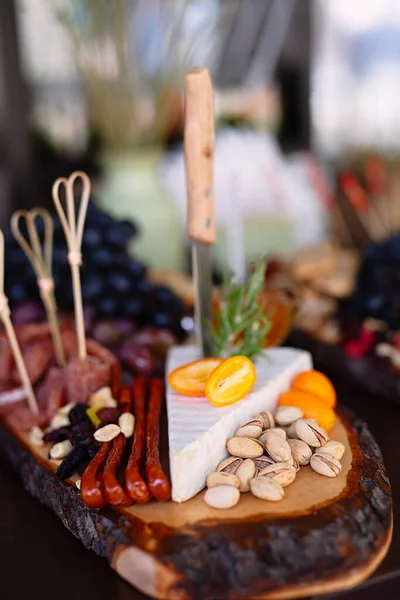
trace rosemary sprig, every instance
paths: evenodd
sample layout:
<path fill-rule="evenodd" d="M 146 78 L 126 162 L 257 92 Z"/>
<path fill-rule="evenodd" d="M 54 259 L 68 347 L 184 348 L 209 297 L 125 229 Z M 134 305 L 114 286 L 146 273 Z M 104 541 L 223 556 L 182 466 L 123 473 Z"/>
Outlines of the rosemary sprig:
<path fill-rule="evenodd" d="M 225 358 L 235 355 L 243 355 L 253 359 L 262 352 L 264 340 L 272 324 L 269 317 L 265 312 L 265 306 L 260 300 L 260 295 L 264 287 L 264 283 L 266 264 L 266 258 L 261 258 L 255 264 L 254 270 L 244 285 L 237 283 L 233 277 L 224 280 L 221 290 L 219 310 L 217 313 L 213 327 L 213 335 L 216 355 Z"/>

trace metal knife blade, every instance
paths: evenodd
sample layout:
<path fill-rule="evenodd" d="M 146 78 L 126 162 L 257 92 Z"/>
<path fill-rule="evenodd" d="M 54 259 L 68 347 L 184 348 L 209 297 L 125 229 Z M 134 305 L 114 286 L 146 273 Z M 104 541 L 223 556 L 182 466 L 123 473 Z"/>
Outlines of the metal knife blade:
<path fill-rule="evenodd" d="M 199 67 L 189 72 L 185 78 L 185 117 L 184 140 L 186 176 L 187 184 L 187 232 L 192 241 L 192 254 L 193 276 L 195 288 L 195 310 L 197 342 L 204 356 L 211 356 L 213 352 L 212 319 L 212 271 L 211 250 L 216 238 L 216 227 L 214 214 L 213 170 L 214 124 L 213 93 L 211 79 L 207 69 Z"/>
<path fill-rule="evenodd" d="M 197 341 L 205 358 L 213 355 L 214 346 L 211 326 L 213 317 L 212 310 L 212 269 L 211 246 L 202 242 L 192 241 L 192 265 L 193 277 L 195 288 L 195 317 Z"/>

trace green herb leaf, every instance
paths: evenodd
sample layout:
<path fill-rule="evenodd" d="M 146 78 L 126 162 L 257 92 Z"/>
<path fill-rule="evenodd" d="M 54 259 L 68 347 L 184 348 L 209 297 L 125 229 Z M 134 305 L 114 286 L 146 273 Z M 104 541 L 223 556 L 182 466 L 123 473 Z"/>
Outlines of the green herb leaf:
<path fill-rule="evenodd" d="M 256 261 L 253 272 L 243 286 L 235 281 L 233 277 L 225 278 L 221 288 L 219 312 L 216 316 L 213 332 L 214 343 L 217 355 L 225 358 L 236 355 L 244 355 L 253 360 L 262 352 L 265 338 L 272 325 L 270 318 L 265 313 L 265 305 L 260 300 L 260 295 L 264 288 L 265 282 L 266 259 L 263 257 Z"/>

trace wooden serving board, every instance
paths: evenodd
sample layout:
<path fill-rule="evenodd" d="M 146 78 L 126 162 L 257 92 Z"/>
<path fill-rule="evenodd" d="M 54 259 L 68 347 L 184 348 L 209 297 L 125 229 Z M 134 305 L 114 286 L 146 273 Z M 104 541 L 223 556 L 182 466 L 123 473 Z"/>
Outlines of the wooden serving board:
<path fill-rule="evenodd" d="M 123 509 L 108 508 L 97 511 L 84 506 L 73 480 L 64 482 L 55 477 L 56 462 L 48 460 L 46 449 L 30 447 L 26 436 L 0 424 L 0 449 L 20 474 L 26 489 L 55 512 L 67 528 L 89 548 L 108 559 L 113 569 L 130 583 L 152 597 L 173 600 L 233 600 L 261 598 L 276 599 L 295 598 L 335 591 L 358 584 L 372 573 L 383 559 L 390 544 L 392 529 L 392 512 L 391 491 L 379 450 L 365 423 L 341 417 L 331 434 L 332 439 L 338 439 L 346 445 L 342 473 L 335 479 L 322 478 L 307 467 L 302 468 L 295 481 L 286 491 L 285 499 L 279 503 L 267 503 L 245 493 L 236 507 L 222 512 L 208 507 L 203 503 L 203 492 L 184 504 L 152 502 Z"/>

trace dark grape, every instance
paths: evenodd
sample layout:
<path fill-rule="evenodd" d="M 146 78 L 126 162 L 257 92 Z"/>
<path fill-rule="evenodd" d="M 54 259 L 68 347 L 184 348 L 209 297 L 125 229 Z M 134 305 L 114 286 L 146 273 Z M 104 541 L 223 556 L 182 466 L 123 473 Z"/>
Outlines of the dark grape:
<path fill-rule="evenodd" d="M 152 317 L 152 321 L 155 326 L 159 327 L 168 328 L 172 328 L 173 324 L 173 319 L 170 314 L 165 312 L 158 311 L 157 310 Z"/>
<path fill-rule="evenodd" d="M 108 228 L 104 231 L 104 242 L 108 245 L 116 248 L 125 249 L 126 244 L 127 240 L 123 227 L 122 230 L 117 224 L 115 226 Z"/>
<path fill-rule="evenodd" d="M 151 294 L 153 290 L 153 284 L 146 279 L 142 279 L 135 284 L 135 291 L 140 294 L 144 296 L 147 296 Z"/>
<path fill-rule="evenodd" d="M 123 312 L 125 316 L 133 318 L 137 318 L 141 316 L 145 308 L 145 304 L 143 299 L 138 296 L 133 296 L 126 300 L 123 304 Z"/>
<path fill-rule="evenodd" d="M 139 231 L 137 224 L 132 221 L 128 220 L 121 220 L 118 224 L 118 225 L 126 240 L 127 241 L 128 241 L 133 237 L 137 235 L 138 235 Z"/>
<path fill-rule="evenodd" d="M 154 290 L 154 293 L 155 299 L 157 303 L 162 305 L 166 305 L 170 304 L 175 297 L 172 291 L 168 288 L 164 286 L 156 286 Z"/>
<path fill-rule="evenodd" d="M 82 278 L 82 296 L 84 302 L 93 301 L 97 299 L 101 295 L 104 290 L 104 281 L 101 276 L 94 273 L 86 273 Z"/>
<path fill-rule="evenodd" d="M 129 277 L 120 271 L 111 271 L 108 276 L 106 282 L 107 288 L 109 287 L 111 290 L 117 293 L 125 293 L 129 291 L 131 284 Z"/>
<path fill-rule="evenodd" d="M 97 303 L 97 313 L 99 316 L 108 318 L 113 317 L 117 317 L 119 310 L 118 299 L 114 296 L 100 298 L 100 300 Z"/>
<path fill-rule="evenodd" d="M 96 266 L 103 267 L 109 267 L 113 265 L 113 255 L 111 250 L 107 248 L 103 247 L 92 249 L 90 255 L 90 259 Z"/>
<path fill-rule="evenodd" d="M 22 283 L 13 283 L 8 290 L 8 297 L 11 304 L 15 304 L 28 299 L 29 294 L 26 285 Z"/>
<path fill-rule="evenodd" d="M 146 275 L 147 271 L 147 267 L 140 261 L 135 259 L 131 259 L 128 264 L 128 270 L 132 277 L 133 277 L 137 280 L 142 280 Z"/>
<path fill-rule="evenodd" d="M 94 228 L 86 228 L 84 231 L 82 241 L 83 245 L 92 248 L 101 244 L 102 240 L 102 236 L 99 230 Z"/>

